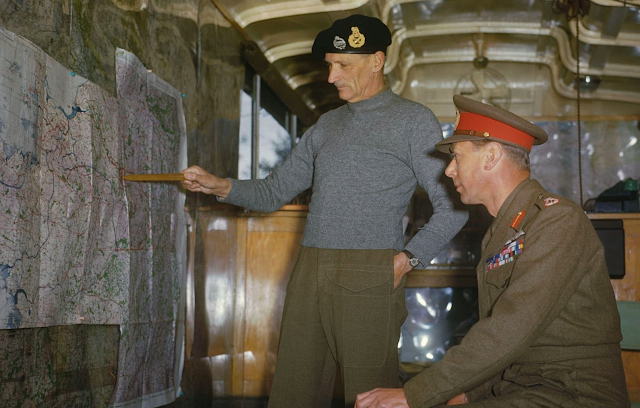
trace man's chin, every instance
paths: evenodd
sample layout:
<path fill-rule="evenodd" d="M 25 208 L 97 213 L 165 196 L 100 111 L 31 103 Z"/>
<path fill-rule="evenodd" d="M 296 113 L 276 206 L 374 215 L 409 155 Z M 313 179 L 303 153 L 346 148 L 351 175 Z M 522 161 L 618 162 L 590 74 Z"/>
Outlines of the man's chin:
<path fill-rule="evenodd" d="M 460 195 L 460 202 L 461 202 L 466 205 L 477 205 L 482 203 L 477 200 L 473 199 L 472 199 L 463 195 Z"/>
<path fill-rule="evenodd" d="M 338 90 L 340 99 L 346 101 L 348 101 L 352 99 L 354 95 L 352 93 L 345 89 L 346 90 Z"/>

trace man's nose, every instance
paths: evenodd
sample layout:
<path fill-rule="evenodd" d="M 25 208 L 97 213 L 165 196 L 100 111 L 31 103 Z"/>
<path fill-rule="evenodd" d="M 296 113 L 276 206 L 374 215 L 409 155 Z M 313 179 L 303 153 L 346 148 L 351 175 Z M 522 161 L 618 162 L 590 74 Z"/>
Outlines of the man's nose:
<path fill-rule="evenodd" d="M 445 170 L 445 175 L 451 178 L 453 178 L 455 175 L 455 161 L 453 158 Z"/>
<path fill-rule="evenodd" d="M 329 71 L 328 82 L 332 84 L 336 82 L 338 77 L 338 73 L 337 70 L 336 70 L 331 67 L 329 67 Z"/>

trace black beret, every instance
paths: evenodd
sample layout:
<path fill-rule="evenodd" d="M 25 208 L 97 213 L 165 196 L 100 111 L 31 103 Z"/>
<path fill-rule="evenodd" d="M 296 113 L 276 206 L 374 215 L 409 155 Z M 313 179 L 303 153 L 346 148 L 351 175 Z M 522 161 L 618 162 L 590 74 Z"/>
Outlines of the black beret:
<path fill-rule="evenodd" d="M 326 53 L 372 54 L 378 51 L 382 51 L 386 53 L 386 49 L 392 42 L 391 34 L 387 26 L 380 20 L 376 18 L 363 15 L 355 14 L 343 19 L 335 21 L 330 28 L 322 31 L 317 35 L 312 48 L 312 54 L 320 60 L 324 60 Z"/>
<path fill-rule="evenodd" d="M 539 145 L 547 142 L 548 136 L 545 130 L 513 113 L 498 107 L 480 102 L 460 95 L 454 95 L 453 100 L 456 107 L 456 123 L 453 135 L 437 143 L 435 148 L 449 154 L 451 144 L 462 141 L 491 140 L 524 149 L 530 152 L 532 145 Z"/>

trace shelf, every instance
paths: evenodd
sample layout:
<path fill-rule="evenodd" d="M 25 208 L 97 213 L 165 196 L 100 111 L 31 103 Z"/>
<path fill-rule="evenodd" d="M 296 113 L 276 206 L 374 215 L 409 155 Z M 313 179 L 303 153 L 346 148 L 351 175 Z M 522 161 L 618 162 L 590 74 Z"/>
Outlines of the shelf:
<path fill-rule="evenodd" d="M 405 287 L 409 288 L 424 287 L 477 287 L 477 281 L 475 269 L 469 268 L 459 269 L 415 269 L 408 273 Z"/>
<path fill-rule="evenodd" d="M 602 213 L 587 213 L 588 218 L 591 219 L 640 219 L 640 213 Z"/>

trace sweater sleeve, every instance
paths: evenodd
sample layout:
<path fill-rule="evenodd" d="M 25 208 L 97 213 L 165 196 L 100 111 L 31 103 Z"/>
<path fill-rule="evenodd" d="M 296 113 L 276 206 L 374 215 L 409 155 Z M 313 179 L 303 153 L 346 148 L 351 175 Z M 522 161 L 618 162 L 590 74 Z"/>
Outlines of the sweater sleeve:
<path fill-rule="evenodd" d="M 506 368 L 518 360 L 558 316 L 569 301 L 587 272 L 588 264 L 591 260 L 580 245 L 575 245 L 579 238 L 588 234 L 579 212 L 560 205 L 556 205 L 541 211 L 535 223 L 527 232 L 523 251 L 513 263 L 505 264 L 510 268 L 509 283 L 496 300 L 490 316 L 481 320 L 473 326 L 460 344 L 448 350 L 443 359 L 407 382 L 404 388 L 410 407 L 433 407 L 446 401 L 456 395 L 474 388 L 484 383 L 488 385 Z M 562 234 L 555 233 L 557 226 L 572 226 L 564 228 Z M 490 271 L 495 278 L 498 269 Z"/>
<path fill-rule="evenodd" d="M 241 180 L 231 179 L 232 185 L 229 195 L 219 201 L 236 205 L 255 211 L 269 212 L 276 211 L 312 185 L 314 164 L 313 141 L 314 130 L 316 126 L 315 124 L 304 134 L 287 159 L 269 175 L 265 179 L 253 180 Z"/>
<path fill-rule="evenodd" d="M 417 129 L 410 135 L 410 158 L 413 170 L 418 182 L 425 190 L 433 207 L 433 214 L 426 224 L 412 239 L 405 247 L 420 260 L 426 266 L 460 230 L 468 220 L 468 213 L 457 197 L 450 196 L 444 184 L 451 182 L 444 174 L 444 170 L 447 164 L 447 157 L 435 149 L 435 144 L 442 139 L 442 132 L 440 124 L 434 114 L 428 108 L 422 118 L 416 122 Z"/>

